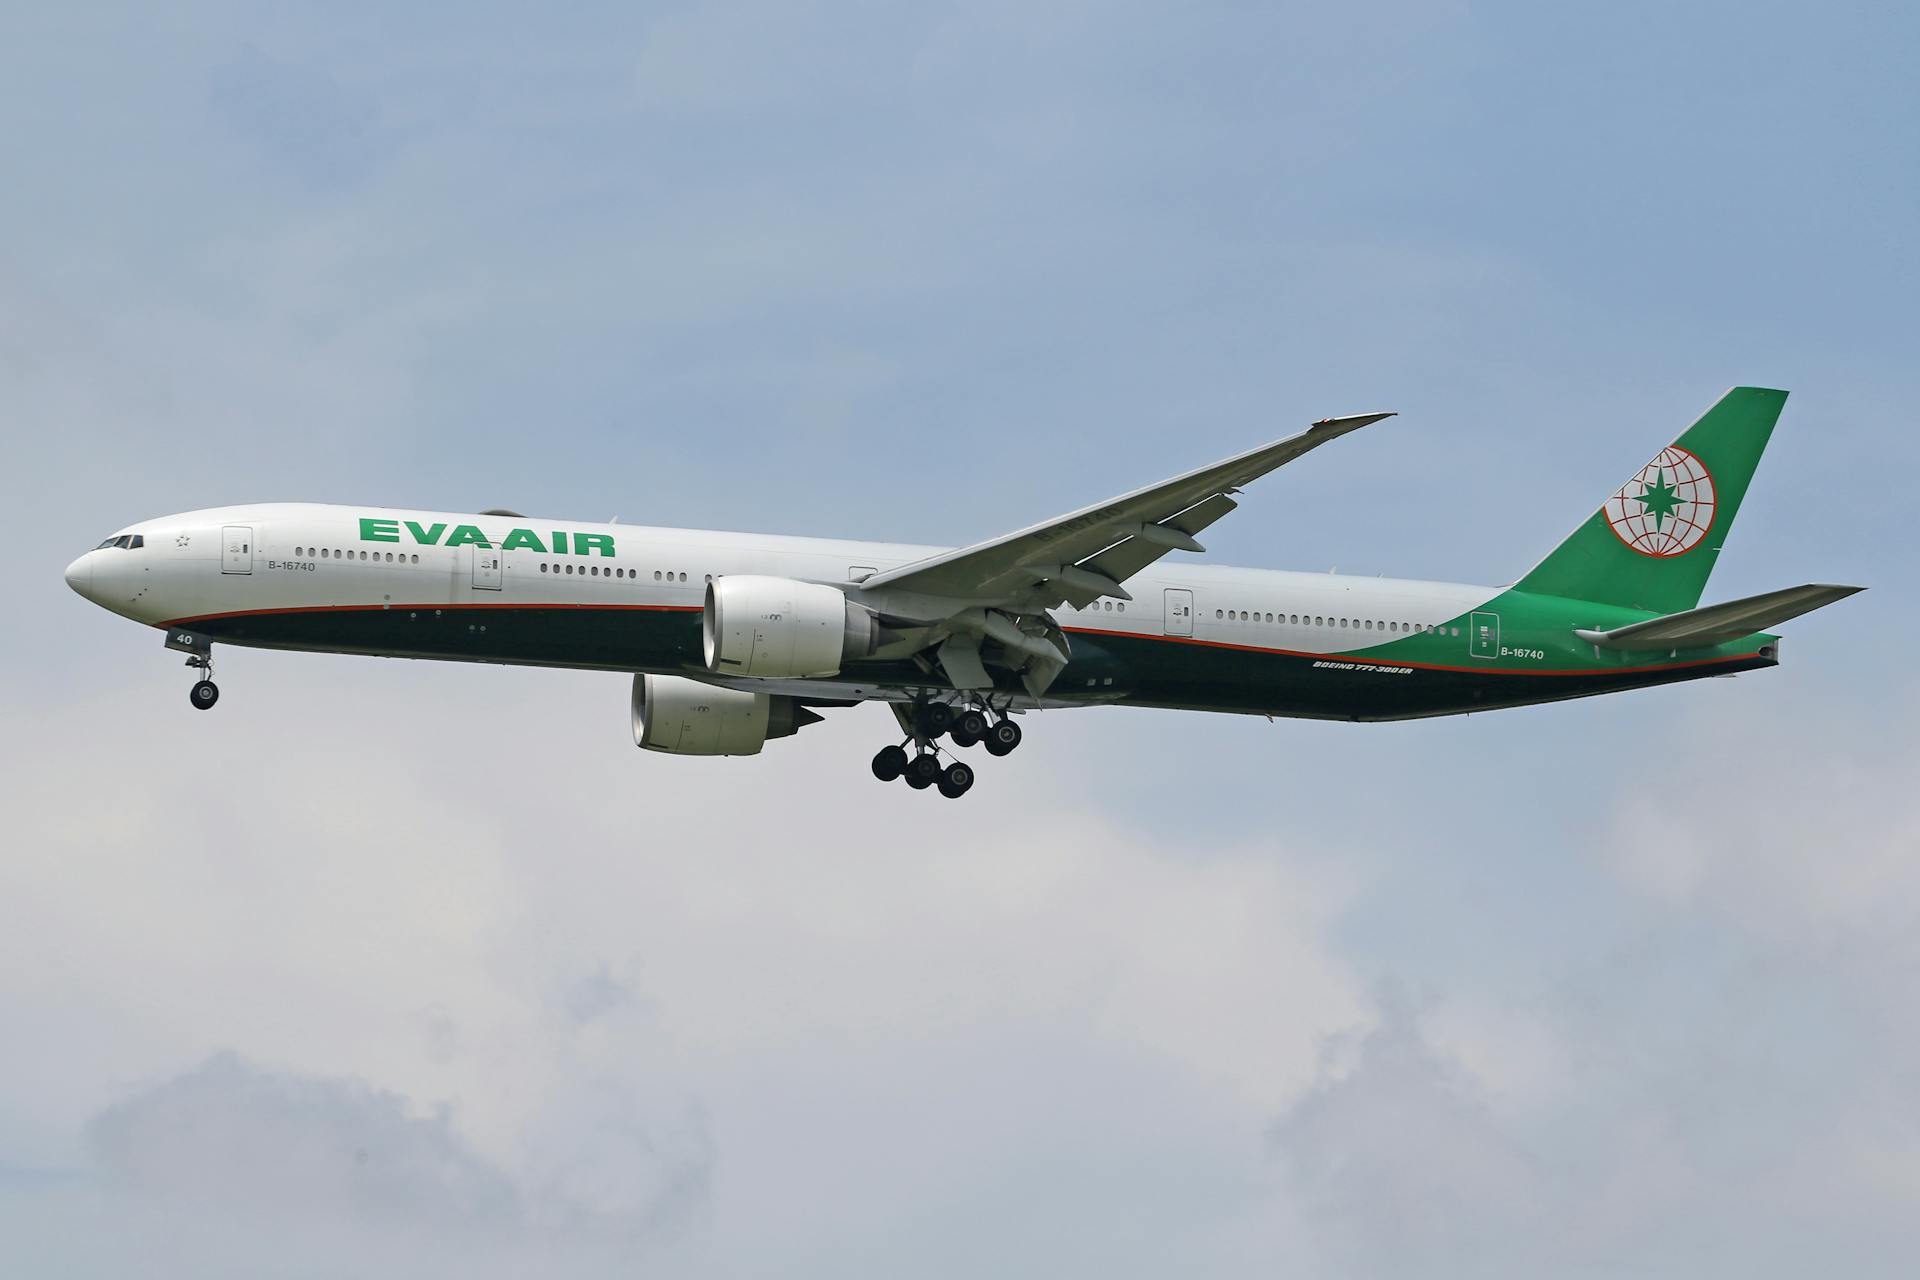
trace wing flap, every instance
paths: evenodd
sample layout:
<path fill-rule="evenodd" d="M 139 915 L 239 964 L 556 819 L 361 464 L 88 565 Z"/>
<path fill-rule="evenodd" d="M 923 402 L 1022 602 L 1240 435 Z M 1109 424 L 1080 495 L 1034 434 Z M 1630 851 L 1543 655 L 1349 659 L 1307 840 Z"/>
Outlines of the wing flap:
<path fill-rule="evenodd" d="M 1862 591 L 1863 587 L 1826 584 L 1809 584 L 1672 614 L 1605 631 L 1576 629 L 1575 634 L 1581 639 L 1606 649 L 1673 649 L 1711 646 L 1754 634 Z"/>

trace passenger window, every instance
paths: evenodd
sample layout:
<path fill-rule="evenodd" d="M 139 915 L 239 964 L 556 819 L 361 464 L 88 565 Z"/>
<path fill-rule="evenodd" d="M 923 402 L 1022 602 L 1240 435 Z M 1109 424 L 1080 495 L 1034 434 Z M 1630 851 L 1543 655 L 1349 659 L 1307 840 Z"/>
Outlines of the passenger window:
<path fill-rule="evenodd" d="M 1216 619 L 1221 619 L 1224 615 L 1222 610 L 1216 609 Z"/>
<path fill-rule="evenodd" d="M 653 574 L 653 579 L 659 582 L 662 578 L 662 572 L 657 570 Z"/>
<path fill-rule="evenodd" d="M 683 583 L 687 581 L 687 575 L 684 571 L 679 574 L 679 581 Z"/>

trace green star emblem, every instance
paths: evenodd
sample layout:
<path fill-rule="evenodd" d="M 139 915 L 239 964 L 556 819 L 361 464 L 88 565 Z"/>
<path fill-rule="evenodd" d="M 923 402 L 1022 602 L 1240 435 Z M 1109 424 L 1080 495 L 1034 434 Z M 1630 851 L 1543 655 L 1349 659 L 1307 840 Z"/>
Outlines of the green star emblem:
<path fill-rule="evenodd" d="M 1644 514 L 1654 515 L 1656 531 L 1660 531 L 1665 518 L 1672 516 L 1681 502 L 1677 495 L 1677 489 L 1667 484 L 1664 469 L 1657 473 L 1656 482 L 1647 486 L 1638 499 L 1644 506 Z"/>

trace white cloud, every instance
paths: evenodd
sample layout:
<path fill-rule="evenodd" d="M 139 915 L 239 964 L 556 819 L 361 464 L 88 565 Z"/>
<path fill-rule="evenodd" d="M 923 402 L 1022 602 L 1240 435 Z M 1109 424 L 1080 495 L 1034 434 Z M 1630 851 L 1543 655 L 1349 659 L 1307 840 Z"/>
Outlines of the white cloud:
<path fill-rule="evenodd" d="M 748 761 L 685 761 L 640 754 L 624 741 L 619 678 L 234 655 L 220 709 L 202 717 L 160 690 L 106 699 L 35 724 L 32 750 L 7 749 L 13 784 L 36 797 L 0 878 L 23 923 L 0 939 L 0 1009 L 27 1050 L 0 1063 L 0 1094 L 36 1100 L 37 1119 L 12 1118 L 16 1152 L 40 1166 L 69 1162 L 63 1138 L 106 1102 L 201 1057 L 232 1049 L 291 1074 L 343 1082 L 462 1149 L 512 1193 L 529 1230 L 559 1229 L 578 1217 L 648 1224 L 706 1203 L 734 1229 L 711 1262 L 820 1248 L 825 1223 L 911 1219 L 1024 1182 L 1019 1151 L 1098 1152 L 1153 1182 L 1163 1166 L 1235 1151 L 1236 1180 L 1258 1180 L 1257 1129 L 1313 1080 L 1321 1038 L 1367 1019 L 1367 1004 L 1326 937 L 1354 882 L 1308 852 L 1259 842 L 1192 855 L 1157 849 L 1076 800 L 1074 724 L 1058 723 L 959 804 L 871 782 L 863 768 L 883 713 L 854 710 Z M 104 777 L 63 767 L 111 724 L 117 758 L 109 805 L 96 802 Z M 1059 1211 L 1097 1222 L 1103 1200 Z M 149 1097 L 139 1115 L 170 1114 Z"/>
<path fill-rule="evenodd" d="M 1692 731 L 1686 753 L 1673 765 L 1650 773 L 1626 794 L 1603 847 L 1605 858 L 1628 885 L 1669 906 L 1703 910 L 1789 946 L 1909 943 L 1920 909 L 1920 796 L 1911 783 L 1920 770 L 1920 748 L 1909 729 L 1914 713 L 1897 694 L 1874 715 L 1837 717 L 1831 709 L 1814 706 L 1776 708 L 1765 717 L 1744 706 L 1727 719 Z M 1816 752 L 1789 749 L 1806 740 L 1830 745 Z"/>
<path fill-rule="evenodd" d="M 710 1151 L 698 1145 L 672 1164 L 655 1133 L 616 1109 L 601 1113 L 583 1138 L 589 1181 L 577 1176 L 524 1181 L 490 1164 L 457 1135 L 445 1109 L 424 1112 L 408 1100 L 358 1081 L 270 1071 L 222 1053 L 180 1075 L 146 1087 L 104 1109 L 88 1126 L 91 1162 L 64 1177 L 15 1177 L 0 1195 L 0 1215 L 14 1260 L 61 1275 L 290 1276 L 366 1273 L 441 1275 L 600 1275 L 631 1272 L 674 1244 L 703 1206 Z M 667 1167 L 635 1184 L 632 1169 Z"/>

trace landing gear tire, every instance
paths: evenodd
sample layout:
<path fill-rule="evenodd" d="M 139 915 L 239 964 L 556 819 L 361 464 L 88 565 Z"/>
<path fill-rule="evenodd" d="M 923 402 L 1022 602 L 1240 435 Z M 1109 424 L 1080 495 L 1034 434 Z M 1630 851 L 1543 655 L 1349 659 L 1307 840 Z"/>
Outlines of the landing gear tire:
<path fill-rule="evenodd" d="M 965 763 L 956 761 L 948 766 L 941 774 L 938 785 L 941 794 L 950 799 L 956 799 L 964 795 L 974 783 L 974 771 Z"/>
<path fill-rule="evenodd" d="M 901 777 L 908 767 L 909 759 L 904 749 L 897 745 L 884 748 L 872 759 L 872 772 L 877 779 L 884 782 L 891 782 Z"/>
<path fill-rule="evenodd" d="M 949 704 L 938 702 L 932 702 L 925 705 L 920 711 L 920 724 L 927 738 L 935 739 L 947 733 L 953 724 L 953 709 Z"/>
<path fill-rule="evenodd" d="M 992 756 L 1001 757 L 1010 753 L 1019 746 L 1022 740 L 1022 730 L 1010 719 L 1003 719 L 994 723 L 988 731 L 984 739 L 987 750 Z"/>
<path fill-rule="evenodd" d="M 219 691 L 216 684 L 211 680 L 203 679 L 194 684 L 190 691 L 190 701 L 196 709 L 204 710 L 212 708 L 219 699 Z"/>
<path fill-rule="evenodd" d="M 922 790 L 932 785 L 942 777 L 938 758 L 930 753 L 923 753 L 912 758 L 905 770 L 904 777 L 909 786 L 917 790 Z"/>
<path fill-rule="evenodd" d="M 990 726 L 987 717 L 977 710 L 966 710 L 956 717 L 950 732 L 950 738 L 955 745 L 961 747 L 969 747 L 979 742 L 987 735 Z"/>

